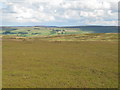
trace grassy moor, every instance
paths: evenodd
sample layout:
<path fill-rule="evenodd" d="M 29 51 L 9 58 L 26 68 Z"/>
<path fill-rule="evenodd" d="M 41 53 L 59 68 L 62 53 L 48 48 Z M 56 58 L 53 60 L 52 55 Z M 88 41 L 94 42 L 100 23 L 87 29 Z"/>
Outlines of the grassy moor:
<path fill-rule="evenodd" d="M 82 39 L 81 35 L 68 35 L 58 36 L 38 37 L 34 38 L 32 37 L 20 38 L 22 37 L 17 38 L 9 36 L 4 36 L 3 39 L 3 88 L 117 88 L 118 84 L 118 49 L 117 34 L 86 34 L 82 36 L 87 36 Z M 104 38 L 100 38 L 96 39 L 96 36 L 103 37 Z M 93 40 L 87 38 L 91 38 L 92 37 L 95 36 Z M 112 39 L 107 37 L 112 36 Z M 68 39 L 63 39 L 63 37 Z M 78 37 L 79 38 L 74 38 L 74 37 Z"/>
<path fill-rule="evenodd" d="M 119 29 L 120 23 L 120 18 L 118 17 L 120 13 L 120 4 L 118 0 L 1 0 L 0 5 L 1 18 L 0 29 L 0 42 L 2 51 L 0 52 L 2 56 L 2 61 L 0 64 L 2 64 L 2 72 L 0 82 L 2 77 L 2 88 L 13 89 L 19 88 L 22 89 L 31 89 L 38 88 L 36 89 L 50 88 L 54 88 L 79 89 L 81 88 L 85 90 L 90 88 L 99 89 L 118 89 L 119 84 L 118 79 L 119 79 L 118 64 L 118 42 L 120 42 L 120 27 Z"/>

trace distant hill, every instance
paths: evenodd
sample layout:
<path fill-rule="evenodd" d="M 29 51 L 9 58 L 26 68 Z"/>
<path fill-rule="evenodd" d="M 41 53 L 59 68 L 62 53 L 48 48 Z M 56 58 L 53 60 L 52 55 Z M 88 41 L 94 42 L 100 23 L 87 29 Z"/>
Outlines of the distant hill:
<path fill-rule="evenodd" d="M 59 34 L 68 35 L 75 34 L 90 33 L 118 33 L 118 31 L 119 31 L 117 26 L 65 26 L 61 27 L 53 26 L 2 26 L 4 27 L 0 27 L 0 34 L 6 35 L 10 35 L 25 36 L 37 36 L 41 35 L 39 36 L 44 35 L 59 35 L 57 34 L 61 35 Z"/>
<path fill-rule="evenodd" d="M 62 27 L 62 28 L 77 28 L 77 29 L 81 29 L 82 31 L 93 31 L 93 33 L 118 33 L 118 26 L 65 26 L 65 27 Z M 61 28 L 61 27 L 60 28 Z"/>

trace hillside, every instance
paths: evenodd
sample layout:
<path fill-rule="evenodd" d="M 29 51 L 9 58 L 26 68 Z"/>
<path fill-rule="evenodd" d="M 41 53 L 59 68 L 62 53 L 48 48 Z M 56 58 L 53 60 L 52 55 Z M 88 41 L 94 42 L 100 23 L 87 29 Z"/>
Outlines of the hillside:
<path fill-rule="evenodd" d="M 114 26 L 75 26 L 71 27 L 73 26 L 69 27 L 58 27 L 52 26 L 54 27 L 50 26 L 49 27 L 45 26 L 32 26 L 26 27 L 28 26 L 24 27 L 19 27 L 21 26 L 17 27 L 18 26 L 14 27 L 0 27 L 0 34 L 3 35 L 9 35 L 20 36 L 24 37 L 39 36 L 54 35 L 71 35 L 75 34 L 90 33 L 118 33 L 118 27 Z"/>

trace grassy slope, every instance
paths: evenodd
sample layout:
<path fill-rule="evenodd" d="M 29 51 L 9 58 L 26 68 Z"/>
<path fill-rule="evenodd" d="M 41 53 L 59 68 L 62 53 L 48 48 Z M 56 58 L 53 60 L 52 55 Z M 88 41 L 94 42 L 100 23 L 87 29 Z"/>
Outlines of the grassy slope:
<path fill-rule="evenodd" d="M 118 27 L 116 26 L 81 26 L 73 27 L 75 26 L 66 28 L 62 27 L 61 28 L 51 27 L 36 27 L 32 26 L 34 27 L 30 26 L 32 27 L 5 27 L 1 28 L 0 26 L 0 30 L 7 31 L 5 30 L 15 31 L 11 29 L 16 29 L 21 31 L 22 29 L 25 30 L 35 30 L 33 29 L 37 30 L 41 30 L 50 29 L 48 30 L 53 29 L 61 29 L 70 30 L 74 30 L 86 32 L 97 33 L 117 33 L 118 31 Z"/>
<path fill-rule="evenodd" d="M 3 27 L 3 32 L 8 31 L 10 31 L 12 33 L 17 33 L 15 34 L 9 34 L 12 35 L 17 35 L 18 32 L 25 32 L 29 33 L 25 35 L 28 36 L 35 36 L 48 35 L 53 35 L 55 34 L 50 33 L 53 29 L 56 30 L 67 30 L 66 33 L 67 34 L 77 34 L 86 33 L 90 33 L 94 32 L 91 30 L 83 31 L 79 28 L 52 28 L 48 27 L 50 28 L 40 27 L 5 27 L 4 29 Z M 32 33 L 40 33 L 36 35 L 32 35 Z M 1 31 L 0 33 L 2 33 Z M 56 33 L 55 35 L 57 35 Z M 17 30 L 14 30 L 15 29 Z M 29 30 L 31 31 L 28 31 Z"/>
<path fill-rule="evenodd" d="M 118 50 L 117 46 L 117 42 L 109 41 L 78 41 L 80 42 L 72 41 L 68 42 L 64 41 L 62 42 L 56 41 L 58 42 L 41 41 L 36 39 L 33 41 L 19 41 L 7 40 L 3 40 L 3 87 L 6 88 L 20 87 L 21 88 L 40 88 L 42 87 L 47 88 L 60 87 L 65 88 L 63 87 L 70 88 L 78 88 L 76 87 L 85 88 L 89 87 L 88 88 L 92 87 L 97 88 L 99 87 L 104 88 L 102 87 L 109 88 L 114 88 L 118 86 L 118 69 L 117 54 L 118 54 L 117 50 Z"/>
<path fill-rule="evenodd" d="M 56 41 L 117 41 L 118 39 L 118 33 L 89 33 L 87 34 L 81 34 L 67 35 L 62 35 L 50 36 L 46 36 L 45 38 L 41 38 L 45 40 Z"/>
<path fill-rule="evenodd" d="M 17 35 L 17 37 L 13 35 L 6 35 L 2 37 L 8 39 L 10 38 L 14 40 L 22 40 L 26 39 L 24 40 L 29 40 L 27 41 L 37 39 L 37 40 L 41 40 L 54 41 L 118 41 L 119 40 L 118 36 L 120 33 L 85 33 L 87 34 L 84 33 L 82 34 L 78 34 L 64 35 L 50 35 L 36 36 L 32 37 L 34 36 L 25 37 L 18 37 Z M 25 38 L 23 39 L 21 38 Z"/>

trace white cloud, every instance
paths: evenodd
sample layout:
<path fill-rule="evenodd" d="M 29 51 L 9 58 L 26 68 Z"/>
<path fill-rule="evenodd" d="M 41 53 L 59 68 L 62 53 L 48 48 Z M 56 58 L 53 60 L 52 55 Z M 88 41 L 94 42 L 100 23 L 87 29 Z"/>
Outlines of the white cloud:
<path fill-rule="evenodd" d="M 4 13 L 3 17 L 2 15 L 4 22 L 15 22 L 20 23 L 24 22 L 27 23 L 34 22 L 42 24 L 40 23 L 55 22 L 63 22 L 63 23 L 67 21 L 68 22 L 74 20 L 72 21 L 77 21 L 72 23 L 76 23 L 81 21 L 79 20 L 85 20 L 80 22 L 85 22 L 85 24 L 99 24 L 116 25 L 117 23 L 117 21 L 115 21 L 119 18 L 117 17 L 118 11 L 117 13 L 118 0 L 20 0 L 1 0 L 1 3 L 3 3 L 3 15 Z"/>

